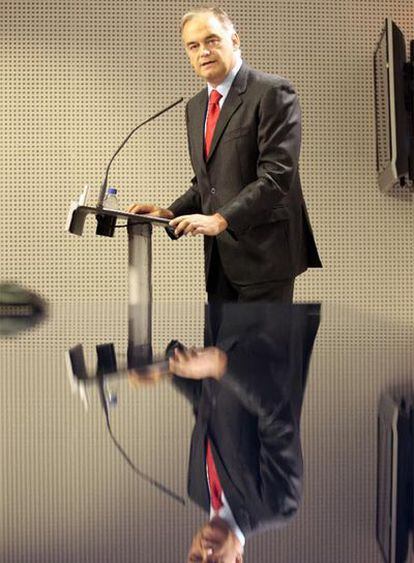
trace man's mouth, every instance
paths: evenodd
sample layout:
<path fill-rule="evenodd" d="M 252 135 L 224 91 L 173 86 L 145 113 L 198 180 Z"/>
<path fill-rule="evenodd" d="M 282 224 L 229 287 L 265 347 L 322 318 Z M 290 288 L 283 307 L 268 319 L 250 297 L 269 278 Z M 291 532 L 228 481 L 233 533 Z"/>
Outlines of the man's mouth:
<path fill-rule="evenodd" d="M 209 66 L 215 63 L 215 61 L 209 61 L 202 63 L 201 66 L 204 67 L 204 68 Z"/>

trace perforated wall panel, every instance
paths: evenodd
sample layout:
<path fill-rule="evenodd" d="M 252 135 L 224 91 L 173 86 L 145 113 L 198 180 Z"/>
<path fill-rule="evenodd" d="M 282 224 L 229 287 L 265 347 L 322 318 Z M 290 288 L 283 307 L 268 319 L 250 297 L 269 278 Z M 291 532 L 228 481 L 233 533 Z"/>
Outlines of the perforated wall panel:
<path fill-rule="evenodd" d="M 188 63 L 177 32 L 181 15 L 192 5 L 188 2 L 68 0 L 3 2 L 0 6 L 0 60 L 3 78 L 0 82 L 0 165 L 2 192 L 0 209 L 1 279 L 12 279 L 38 291 L 50 300 L 125 299 L 127 292 L 126 258 L 126 232 L 118 230 L 113 240 L 94 236 L 94 219 L 88 219 L 82 240 L 63 232 L 70 200 L 78 196 L 86 182 L 91 186 L 90 203 L 95 202 L 106 164 L 119 143 L 135 125 L 183 95 L 186 101 L 202 87 Z M 296 300 L 315 299 L 342 301 L 405 319 L 413 318 L 412 285 L 414 262 L 412 198 L 405 192 L 389 197 L 376 188 L 372 56 L 385 16 L 392 16 L 408 38 L 414 38 L 414 12 L 410 1 L 269 1 L 229 1 L 221 4 L 232 16 L 241 36 L 243 57 L 252 66 L 289 77 L 297 88 L 303 112 L 303 143 L 301 169 L 304 191 L 324 269 L 306 273 L 297 280 Z M 187 149 L 183 103 L 138 132 L 114 163 L 109 182 L 119 188 L 121 204 L 124 208 L 134 201 L 152 201 L 166 206 L 187 188 L 192 175 Z M 203 298 L 202 241 L 199 237 L 172 243 L 161 230 L 154 233 L 153 258 L 154 297 L 160 301 Z"/>

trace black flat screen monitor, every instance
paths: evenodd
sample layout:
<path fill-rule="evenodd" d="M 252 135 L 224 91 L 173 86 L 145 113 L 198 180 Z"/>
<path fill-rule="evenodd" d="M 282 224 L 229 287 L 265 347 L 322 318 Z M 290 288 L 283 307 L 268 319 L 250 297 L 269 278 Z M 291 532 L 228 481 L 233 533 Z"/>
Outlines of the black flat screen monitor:
<path fill-rule="evenodd" d="M 384 191 L 389 191 L 397 185 L 403 185 L 409 183 L 410 128 L 410 115 L 406 106 L 405 93 L 406 86 L 404 76 L 406 61 L 406 48 L 404 36 L 391 18 L 387 18 L 374 55 L 375 112 L 376 128 L 376 136 L 377 176 L 379 187 Z"/>
<path fill-rule="evenodd" d="M 410 398 L 409 402 L 395 398 L 388 394 L 384 394 L 381 398 L 379 407 L 378 422 L 377 491 L 377 520 L 376 524 L 377 538 L 383 557 L 384 563 L 403 563 L 407 560 L 411 522 L 411 505 L 412 501 L 410 497 L 412 468 L 411 444 L 413 437 L 411 433 L 410 421 L 413 406 Z"/>

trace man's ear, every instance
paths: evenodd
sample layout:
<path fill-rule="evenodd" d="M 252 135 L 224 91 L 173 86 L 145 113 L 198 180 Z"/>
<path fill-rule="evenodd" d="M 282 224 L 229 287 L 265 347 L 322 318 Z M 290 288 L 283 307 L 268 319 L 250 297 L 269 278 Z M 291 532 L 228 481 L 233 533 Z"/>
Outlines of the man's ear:
<path fill-rule="evenodd" d="M 233 46 L 235 50 L 240 48 L 240 39 L 239 35 L 235 32 L 232 36 L 232 40 Z"/>

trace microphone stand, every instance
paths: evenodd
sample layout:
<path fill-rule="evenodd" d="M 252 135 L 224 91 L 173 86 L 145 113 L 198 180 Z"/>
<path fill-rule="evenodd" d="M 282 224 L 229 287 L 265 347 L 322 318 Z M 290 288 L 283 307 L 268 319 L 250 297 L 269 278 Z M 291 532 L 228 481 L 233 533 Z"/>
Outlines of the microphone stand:
<path fill-rule="evenodd" d="M 149 118 L 140 124 L 132 130 L 119 147 L 114 154 L 108 164 L 102 184 L 100 190 L 97 205 L 98 210 L 103 208 L 103 202 L 107 188 L 109 171 L 111 165 L 115 158 L 125 145 L 134 133 L 144 125 L 155 119 L 164 113 L 168 111 L 183 101 L 182 97 L 172 104 Z"/>

